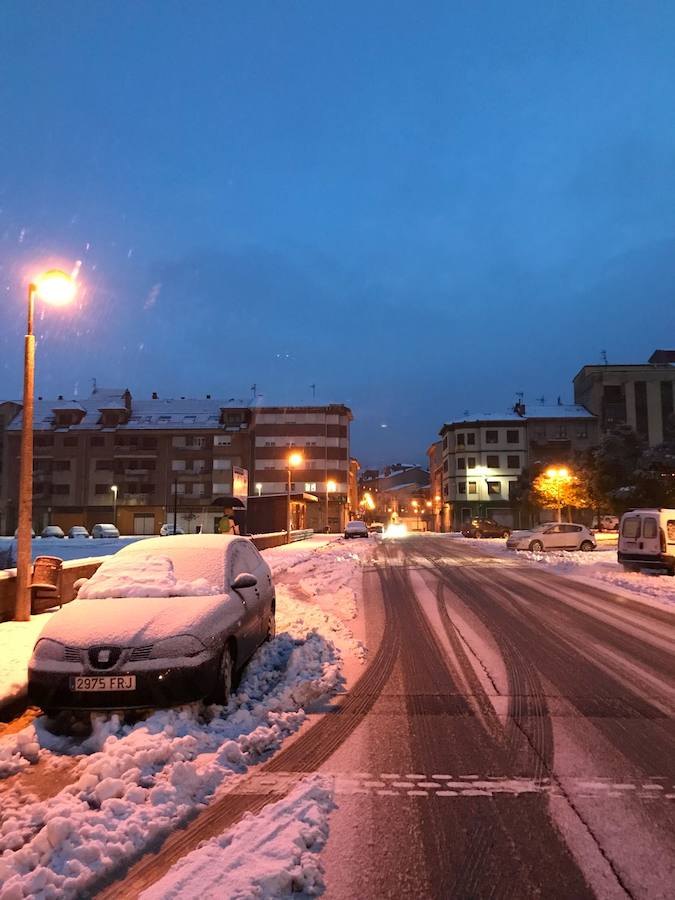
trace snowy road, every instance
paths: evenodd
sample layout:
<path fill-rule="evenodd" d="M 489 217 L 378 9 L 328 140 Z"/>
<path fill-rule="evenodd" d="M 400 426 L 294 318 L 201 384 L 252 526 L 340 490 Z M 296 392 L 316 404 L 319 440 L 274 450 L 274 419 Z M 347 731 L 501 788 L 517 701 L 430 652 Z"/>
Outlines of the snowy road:
<path fill-rule="evenodd" d="M 104 721 L 87 740 L 50 738 L 41 726 L 7 737 L 6 772 L 0 821 L 0 899 L 90 896 L 155 899 L 308 895 L 323 892 L 329 898 L 373 897 L 671 898 L 675 874 L 675 613 L 533 565 L 521 556 L 489 556 L 474 542 L 443 536 L 411 536 L 404 540 L 348 547 L 342 542 L 272 551 L 283 634 L 254 660 L 228 715 L 209 718 L 198 708 L 156 713 L 134 727 Z M 346 674 L 348 689 L 332 697 Z"/>
<path fill-rule="evenodd" d="M 383 545 L 366 583 L 370 648 L 381 647 L 368 672 L 368 713 L 323 768 L 333 776 L 338 810 L 331 816 L 330 837 L 323 857 L 329 898 L 425 896 L 430 897 L 672 897 L 675 873 L 675 615 L 531 567 L 521 561 L 490 558 L 468 543 L 429 536 Z"/>

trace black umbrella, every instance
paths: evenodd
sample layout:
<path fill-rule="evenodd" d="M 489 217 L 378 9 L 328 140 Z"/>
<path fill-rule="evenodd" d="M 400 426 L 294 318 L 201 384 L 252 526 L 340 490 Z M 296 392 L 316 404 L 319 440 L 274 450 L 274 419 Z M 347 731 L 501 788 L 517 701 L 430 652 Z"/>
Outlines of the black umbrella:
<path fill-rule="evenodd" d="M 219 506 L 225 508 L 245 508 L 245 504 L 239 498 L 231 496 L 221 496 L 213 499 L 211 503 L 212 506 Z"/>

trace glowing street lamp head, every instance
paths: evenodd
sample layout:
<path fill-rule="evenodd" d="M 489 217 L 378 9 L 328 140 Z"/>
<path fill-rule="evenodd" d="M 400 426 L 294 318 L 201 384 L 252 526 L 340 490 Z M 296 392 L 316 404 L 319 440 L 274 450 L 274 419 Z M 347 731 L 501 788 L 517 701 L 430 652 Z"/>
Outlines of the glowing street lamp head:
<path fill-rule="evenodd" d="M 45 272 L 35 279 L 34 285 L 37 296 L 43 301 L 54 306 L 65 306 L 73 300 L 76 290 L 76 282 L 71 276 L 61 270 L 53 269 Z"/>
<path fill-rule="evenodd" d="M 111 487 L 111 490 L 115 496 L 116 498 L 118 491 L 118 486 L 113 484 Z"/>
<path fill-rule="evenodd" d="M 289 455 L 288 459 L 288 463 L 290 467 L 296 468 L 302 465 L 303 461 L 303 457 L 301 453 L 295 452 Z"/>
<path fill-rule="evenodd" d="M 335 481 L 334 480 L 330 480 L 328 481 L 327 482 L 327 491 L 330 492 L 335 492 L 337 489 L 337 485 Z"/>

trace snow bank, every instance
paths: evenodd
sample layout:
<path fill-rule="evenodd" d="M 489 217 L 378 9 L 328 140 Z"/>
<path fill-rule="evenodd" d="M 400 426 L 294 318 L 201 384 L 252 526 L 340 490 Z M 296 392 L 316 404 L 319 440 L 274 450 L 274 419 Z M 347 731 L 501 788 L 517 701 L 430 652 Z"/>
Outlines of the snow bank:
<path fill-rule="evenodd" d="M 327 839 L 329 814 L 333 807 L 327 780 L 315 776 L 300 783 L 285 799 L 266 807 L 256 816 L 249 814 L 238 824 L 218 837 L 207 842 L 178 862 L 160 881 L 141 894 L 143 900 L 219 900 L 223 898 L 276 898 L 297 895 L 315 896 L 323 892 L 324 884 L 319 855 Z"/>
<path fill-rule="evenodd" d="M 127 862 L 172 831 L 205 806 L 227 780 L 266 759 L 306 720 L 308 706 L 341 687 L 341 648 L 350 649 L 351 633 L 346 624 L 355 611 L 354 582 L 370 549 L 360 548 L 362 556 L 346 552 L 343 543 L 331 541 L 292 552 L 264 552 L 278 578 L 280 568 L 287 574 L 277 581 L 278 599 L 277 611 L 278 637 L 257 651 L 227 709 L 199 704 L 156 712 L 135 725 L 123 724 L 117 716 L 93 715 L 93 731 L 85 740 L 49 733 L 42 717 L 19 733 L 0 739 L 0 758 L 5 759 L 5 775 L 38 759 L 47 767 L 65 754 L 78 758 L 72 783 L 48 800 L 8 804 L 0 832 L 0 900 L 19 900 L 24 897 L 71 897 L 87 893 L 99 878 L 117 866 Z M 261 878 L 256 891 L 287 884 L 288 872 L 308 892 L 320 886 L 320 870 L 313 868 L 311 847 L 306 857 L 291 832 L 284 838 L 279 834 L 278 855 L 274 862 L 274 842 L 268 841 L 271 855 L 261 855 L 253 875 Z M 310 816 L 309 793 L 304 800 L 294 798 Z M 323 841 L 317 824 L 316 848 Z M 249 821 L 251 840 L 255 823 Z"/>
<path fill-rule="evenodd" d="M 29 622 L 0 622 L 0 706 L 9 702 L 26 692 L 27 663 L 38 635 L 53 613 L 45 613 L 33 616 Z M 0 772 L 2 764 L 0 755 Z"/>

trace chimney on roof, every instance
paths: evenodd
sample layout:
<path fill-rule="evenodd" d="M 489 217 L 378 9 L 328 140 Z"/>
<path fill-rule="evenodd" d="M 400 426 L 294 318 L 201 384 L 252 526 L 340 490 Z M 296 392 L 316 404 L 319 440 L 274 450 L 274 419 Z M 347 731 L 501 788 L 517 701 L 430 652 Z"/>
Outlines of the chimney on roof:
<path fill-rule="evenodd" d="M 562 406 L 561 396 L 558 396 L 557 400 L 557 404 L 558 406 Z"/>
<path fill-rule="evenodd" d="M 186 399 L 185 396 L 180 396 L 182 397 L 179 399 L 184 400 Z"/>
<path fill-rule="evenodd" d="M 58 395 L 58 400 L 61 401 L 64 399 L 63 395 Z"/>
<path fill-rule="evenodd" d="M 515 413 L 520 416 L 525 416 L 526 409 L 525 405 L 522 400 L 518 400 L 513 408 Z"/>
<path fill-rule="evenodd" d="M 157 400 L 158 398 L 158 393 L 156 392 L 152 392 L 152 398 L 153 400 Z"/>
<path fill-rule="evenodd" d="M 211 394 L 207 394 L 206 397 L 206 399 L 210 400 L 211 398 Z"/>

